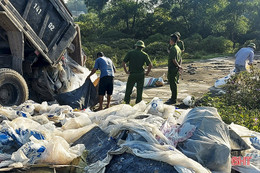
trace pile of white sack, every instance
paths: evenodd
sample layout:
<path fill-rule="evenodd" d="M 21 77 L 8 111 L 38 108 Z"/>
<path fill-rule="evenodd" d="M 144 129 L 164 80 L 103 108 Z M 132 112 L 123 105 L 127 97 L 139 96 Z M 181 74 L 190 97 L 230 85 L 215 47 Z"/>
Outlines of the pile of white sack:
<path fill-rule="evenodd" d="M 20 106 L 6 107 L 0 107 L 0 168 L 9 167 L 22 167 L 27 165 L 38 164 L 63 165 L 69 164 L 74 159 L 82 155 L 85 148 L 84 144 L 79 144 L 72 147 L 70 146 L 83 135 L 90 131 L 93 127 L 98 126 L 112 138 L 116 138 L 124 130 L 130 131 L 127 139 L 119 144 L 121 150 L 126 148 L 133 154 L 137 156 L 165 162 L 173 166 L 180 172 L 192 173 L 193 172 L 207 173 L 212 171 L 202 165 L 198 162 L 186 156 L 176 148 L 177 144 L 186 140 L 192 136 L 197 127 L 188 123 L 183 124 L 186 116 L 191 110 L 185 110 L 177 109 L 173 106 L 166 105 L 158 98 L 154 98 L 148 105 L 143 101 L 133 106 L 122 104 L 97 112 L 93 112 L 89 110 L 74 110 L 68 106 L 61 106 L 57 104 L 48 105 L 46 101 L 41 104 L 39 104 L 29 100 Z M 251 163 L 255 170 L 259 170 L 260 166 L 257 161 L 259 161 L 259 152 L 251 145 L 250 141 L 245 141 L 253 148 L 246 154 L 254 154 L 254 159 Z M 101 167 L 94 164 L 87 166 L 88 172 L 97 172 L 97 166 L 99 171 L 103 172 L 106 166 Z M 238 134 L 242 127 L 231 125 Z M 250 131 L 243 128 L 243 135 L 252 135 Z M 216 109 L 212 108 L 206 111 L 217 113 Z M 260 135 L 257 133 L 253 133 L 259 139 Z M 220 119 L 219 115 L 214 117 Z"/>

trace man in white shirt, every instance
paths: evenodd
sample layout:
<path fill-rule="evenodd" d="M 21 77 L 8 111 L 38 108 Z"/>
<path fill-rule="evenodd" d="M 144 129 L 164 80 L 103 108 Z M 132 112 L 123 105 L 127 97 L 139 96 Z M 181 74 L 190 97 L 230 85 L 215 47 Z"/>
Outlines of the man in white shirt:
<path fill-rule="evenodd" d="M 256 49 L 256 45 L 254 43 L 250 43 L 247 47 L 241 48 L 235 55 L 236 58 L 235 63 L 235 72 L 238 73 L 242 71 L 246 71 L 246 60 L 250 60 L 249 61 L 248 65 L 252 66 L 254 57 L 254 50 Z"/>

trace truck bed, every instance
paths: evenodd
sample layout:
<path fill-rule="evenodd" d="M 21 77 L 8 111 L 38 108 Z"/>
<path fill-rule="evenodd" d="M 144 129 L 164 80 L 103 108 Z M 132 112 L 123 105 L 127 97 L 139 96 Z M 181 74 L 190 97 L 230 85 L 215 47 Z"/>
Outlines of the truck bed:
<path fill-rule="evenodd" d="M 23 32 L 25 36 L 50 64 L 52 64 L 59 60 L 59 59 L 66 49 L 71 43 L 75 37 L 77 33 L 73 19 L 71 15 L 61 0 L 0 0 L 0 8 L 1 14 L 5 20 L 10 20 L 16 28 Z"/>

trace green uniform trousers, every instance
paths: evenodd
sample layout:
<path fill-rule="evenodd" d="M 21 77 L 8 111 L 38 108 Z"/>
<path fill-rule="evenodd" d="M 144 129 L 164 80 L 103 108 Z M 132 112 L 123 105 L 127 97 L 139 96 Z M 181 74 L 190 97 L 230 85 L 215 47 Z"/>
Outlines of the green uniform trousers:
<path fill-rule="evenodd" d="M 137 89 L 137 94 L 136 103 L 138 103 L 142 101 L 142 97 L 144 82 L 144 76 L 145 78 L 144 72 L 140 72 L 142 73 L 133 73 L 129 75 L 126 87 L 125 97 L 124 100 L 126 104 L 129 104 L 130 102 L 130 97 L 132 93 L 132 90 L 136 82 L 137 86 L 136 85 Z"/>
<path fill-rule="evenodd" d="M 170 88 L 172 93 L 171 100 L 176 101 L 177 99 L 177 83 L 179 74 L 178 69 L 179 68 L 171 68 L 173 69 L 169 69 L 168 72 L 168 81 L 170 85 Z"/>

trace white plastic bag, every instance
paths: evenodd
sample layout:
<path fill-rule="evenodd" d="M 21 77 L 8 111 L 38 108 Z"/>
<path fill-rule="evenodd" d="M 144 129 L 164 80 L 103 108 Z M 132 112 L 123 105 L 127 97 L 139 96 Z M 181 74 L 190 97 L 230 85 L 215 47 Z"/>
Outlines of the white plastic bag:
<path fill-rule="evenodd" d="M 195 98 L 192 96 L 187 96 L 184 100 L 183 98 L 183 103 L 187 106 L 193 106 L 195 103 Z"/>
<path fill-rule="evenodd" d="M 78 117 L 68 119 L 62 127 L 62 129 L 66 130 L 67 129 L 77 129 L 87 125 L 90 125 L 92 123 L 87 114 L 83 114 L 83 113 Z"/>
<path fill-rule="evenodd" d="M 3 115 L 9 119 L 12 120 L 18 117 L 18 116 L 15 110 L 14 110 L 10 107 L 1 107 L 0 110 L 0 114 Z"/>
<path fill-rule="evenodd" d="M 154 97 L 150 103 L 148 105 L 146 109 L 146 112 L 150 114 L 155 115 L 163 116 L 164 108 L 163 101 L 157 97 Z"/>
<path fill-rule="evenodd" d="M 62 131 L 60 134 L 56 134 L 62 137 L 70 144 L 74 143 L 77 140 L 83 135 L 89 131 L 94 127 L 97 125 L 95 124 L 91 124 L 87 126 L 86 126 L 76 129 L 70 129 Z"/>
<path fill-rule="evenodd" d="M 30 141 L 25 144 L 15 152 L 12 155 L 11 159 L 16 162 L 22 162 L 24 165 L 28 163 L 31 164 L 33 164 L 39 160 L 40 160 L 42 153 L 46 150 L 45 146 L 44 146 L 39 143 L 37 143 Z"/>
<path fill-rule="evenodd" d="M 74 159 L 82 155 L 82 154 L 85 149 L 85 148 L 84 144 L 79 144 L 71 148 L 64 138 L 57 136 L 55 136 L 51 141 L 50 140 L 46 146 L 46 152 L 43 153 L 40 161 L 41 163 L 58 164 L 64 164 L 64 165 L 68 164 Z"/>
<path fill-rule="evenodd" d="M 17 110 L 28 113 L 28 114 L 33 115 L 34 113 L 35 105 L 34 101 L 30 100 L 27 100 L 27 101 L 17 107 Z"/>
<path fill-rule="evenodd" d="M 228 79 L 232 76 L 229 74 L 228 75 L 224 77 L 217 80 L 216 81 L 214 86 L 217 88 L 220 88 L 227 83 Z"/>

